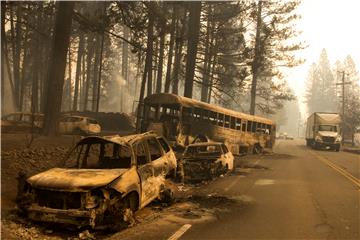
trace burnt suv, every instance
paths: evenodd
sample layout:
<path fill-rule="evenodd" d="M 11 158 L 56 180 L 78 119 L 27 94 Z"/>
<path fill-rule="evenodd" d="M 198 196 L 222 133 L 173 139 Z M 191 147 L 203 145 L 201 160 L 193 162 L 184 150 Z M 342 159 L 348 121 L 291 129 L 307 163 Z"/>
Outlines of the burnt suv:
<path fill-rule="evenodd" d="M 23 189 L 19 194 L 18 205 L 27 215 L 31 219 L 37 221 L 52 222 L 99 228 L 119 224 L 127 221 L 135 210 L 142 208 L 155 199 L 160 197 L 165 185 L 165 177 L 175 172 L 177 164 L 174 153 L 164 138 L 153 133 L 148 133 L 125 136 L 95 136 L 87 137 L 78 142 L 64 162 L 64 168 L 54 168 L 33 176 L 27 179 Z"/>

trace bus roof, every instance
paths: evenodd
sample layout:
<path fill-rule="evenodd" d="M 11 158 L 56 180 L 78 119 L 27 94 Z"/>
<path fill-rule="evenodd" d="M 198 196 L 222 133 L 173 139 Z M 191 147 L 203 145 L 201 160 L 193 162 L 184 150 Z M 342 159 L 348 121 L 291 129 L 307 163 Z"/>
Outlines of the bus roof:
<path fill-rule="evenodd" d="M 265 118 L 251 115 L 224 108 L 213 104 L 210 104 L 193 99 L 172 94 L 166 93 L 160 93 L 158 94 L 153 94 L 145 98 L 144 101 L 146 104 L 153 105 L 163 104 L 174 105 L 179 105 L 187 107 L 196 107 L 232 116 L 242 119 L 247 119 L 247 120 L 260 122 L 268 124 L 274 124 L 272 120 Z"/>

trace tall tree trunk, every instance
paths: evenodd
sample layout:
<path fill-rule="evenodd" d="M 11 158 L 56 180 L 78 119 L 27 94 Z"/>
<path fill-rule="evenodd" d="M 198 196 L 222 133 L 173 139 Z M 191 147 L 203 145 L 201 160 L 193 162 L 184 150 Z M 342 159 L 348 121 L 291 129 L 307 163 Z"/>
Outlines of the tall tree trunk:
<path fill-rule="evenodd" d="M 159 40 L 158 39 L 154 40 L 155 42 L 155 47 L 153 55 L 153 66 L 152 68 L 153 76 L 152 80 L 153 79 L 152 89 L 155 91 L 156 89 L 156 81 L 155 81 L 157 78 L 157 72 L 159 60 L 158 58 L 159 48 Z"/>
<path fill-rule="evenodd" d="M 125 83 L 120 90 L 120 95 L 121 93 L 120 100 L 120 107 L 121 111 L 124 111 L 124 104 L 125 100 L 124 98 L 125 94 L 125 90 L 126 88 L 129 89 L 128 83 L 129 85 L 128 76 L 128 72 L 129 52 L 129 46 L 128 42 L 124 41 L 123 40 L 122 47 L 122 76 L 125 81 Z M 124 37 L 127 41 L 129 39 L 129 35 L 130 33 L 128 27 L 127 27 L 124 25 L 123 27 Z"/>
<path fill-rule="evenodd" d="M 206 102 L 207 102 L 208 98 L 209 84 L 209 69 L 208 71 L 209 63 L 211 58 L 210 53 L 210 33 L 212 30 L 210 27 L 210 19 L 212 14 L 211 11 L 211 4 L 209 4 L 208 7 L 207 25 L 206 28 L 205 47 L 204 61 L 203 68 L 203 79 L 201 87 L 201 101 Z"/>
<path fill-rule="evenodd" d="M 27 85 L 31 80 L 30 75 L 29 77 L 28 71 L 30 63 L 30 59 L 31 57 L 29 53 L 29 42 L 27 41 L 24 42 L 23 51 L 24 57 L 23 57 L 21 73 L 19 80 L 20 80 L 19 84 L 19 88 L 20 92 L 18 95 L 18 107 L 19 111 L 23 111 L 24 107 L 24 100 L 26 92 L 25 93 Z M 25 39 L 28 39 L 29 32 L 27 30 L 25 34 Z"/>
<path fill-rule="evenodd" d="M 175 27 L 177 15 L 177 9 L 175 5 L 176 4 L 174 4 L 172 12 L 172 19 L 170 29 L 170 39 L 168 55 L 167 66 L 165 82 L 165 88 L 164 90 L 167 94 L 170 90 L 171 78 L 171 71 L 172 65 L 173 53 L 175 38 Z"/>
<path fill-rule="evenodd" d="M 14 23 L 13 9 L 10 9 L 10 19 L 11 33 L 12 39 L 13 61 L 13 65 L 14 89 L 16 96 L 16 107 L 19 111 L 21 109 L 19 101 L 20 97 L 20 55 L 21 47 L 20 49 L 21 39 L 21 26 L 20 24 L 22 16 L 21 5 L 22 4 L 18 3 L 16 5 L 16 19 L 17 21 L 15 26 Z"/>
<path fill-rule="evenodd" d="M 150 10 L 149 13 L 149 20 L 147 32 L 148 32 L 147 47 L 145 63 L 145 68 L 143 74 L 140 91 L 138 107 L 137 112 L 137 116 L 136 127 L 138 131 L 140 127 L 140 120 L 143 109 L 143 102 L 145 91 L 146 80 L 148 80 L 148 94 L 149 96 L 149 84 L 150 86 L 151 88 L 151 82 L 149 83 L 149 81 L 152 75 L 152 62 L 153 32 L 153 26 L 154 18 L 153 14 Z"/>
<path fill-rule="evenodd" d="M 128 77 L 128 70 L 129 52 L 129 46 L 128 42 L 124 41 L 123 40 L 122 51 L 122 75 L 127 85 Z M 124 26 L 123 25 L 124 37 L 127 41 L 129 38 L 130 33 L 128 27 Z"/>
<path fill-rule="evenodd" d="M 147 88 L 147 94 L 148 96 L 152 94 L 152 77 L 153 71 L 152 73 L 153 63 L 153 35 L 154 19 L 154 15 L 152 11 L 150 9 L 149 12 L 149 23 L 148 30 L 147 49 L 147 55 L 146 59 L 148 63 L 148 67 Z"/>
<path fill-rule="evenodd" d="M 67 50 L 69 46 L 70 35 L 71 31 L 72 15 L 75 2 L 58 2 L 58 11 L 56 15 L 55 26 L 54 31 L 53 50 L 51 62 L 49 69 L 48 80 L 49 84 L 48 85 L 46 107 L 44 125 L 44 133 L 49 136 L 56 135 L 57 130 L 58 126 L 58 119 L 60 116 L 61 105 L 62 99 L 62 95 L 64 80 L 66 64 L 66 58 Z"/>
<path fill-rule="evenodd" d="M 183 21 L 181 29 L 181 31 L 179 26 L 180 20 L 178 22 L 176 36 L 176 43 L 175 56 L 174 69 L 173 76 L 172 93 L 177 94 L 178 94 L 179 82 L 179 71 L 180 73 L 182 54 L 184 41 L 184 37 L 186 26 L 187 20 L 187 11 L 185 7 L 184 10 Z"/>
<path fill-rule="evenodd" d="M 100 54 L 99 65 L 98 79 L 97 88 L 97 92 L 96 97 L 97 95 L 96 102 L 96 107 L 95 111 L 98 112 L 99 112 L 100 96 L 101 84 L 102 76 L 101 78 L 102 70 L 103 60 L 102 62 L 103 57 L 104 39 L 105 34 L 103 31 L 101 38 Z"/>
<path fill-rule="evenodd" d="M 87 55 L 86 74 L 86 79 L 84 88 L 84 109 L 82 110 L 86 111 L 87 110 L 88 102 L 89 90 L 92 77 L 91 76 L 91 72 L 92 60 L 94 53 L 94 39 L 92 34 L 89 34 L 87 41 L 87 51 L 88 49 Z"/>
<path fill-rule="evenodd" d="M 68 77 L 69 75 L 68 82 L 68 88 L 66 94 L 67 101 L 68 101 L 65 106 L 67 107 L 64 109 L 69 109 L 70 112 L 72 108 L 71 101 L 71 97 L 72 79 L 72 68 L 71 51 L 71 42 L 70 45 L 68 49 Z"/>
<path fill-rule="evenodd" d="M 101 46 L 101 42 L 99 34 L 96 35 L 95 52 L 95 56 L 94 71 L 93 75 L 92 94 L 92 111 L 96 112 L 96 101 L 97 95 L 96 97 L 97 89 L 98 80 L 99 66 L 100 56 Z"/>
<path fill-rule="evenodd" d="M 81 109 L 82 111 L 84 108 L 85 90 L 86 82 L 86 78 L 87 70 L 86 72 L 87 67 L 86 62 L 87 60 L 86 55 L 84 50 L 84 53 L 82 57 L 82 77 L 80 83 L 81 83 L 80 86 L 79 90 L 80 90 L 79 110 Z"/>
<path fill-rule="evenodd" d="M 201 2 L 189 2 L 190 12 L 188 30 L 189 28 L 188 39 L 187 57 L 186 66 L 185 81 L 184 96 L 187 97 L 192 98 L 193 86 L 193 81 L 195 73 L 195 68 L 197 51 L 197 47 L 199 38 L 200 24 Z"/>
<path fill-rule="evenodd" d="M 3 115 L 4 105 L 4 100 L 5 90 L 4 92 L 5 84 L 5 51 L 7 51 L 7 49 L 5 47 L 6 38 L 5 31 L 5 18 L 6 4 L 7 3 L 2 1 L 1 4 L 1 93 L 2 113 Z"/>
<path fill-rule="evenodd" d="M 262 2 L 261 0 L 258 2 L 257 19 L 257 23 L 255 41 L 255 53 L 252 65 L 252 77 L 251 92 L 250 113 L 251 115 L 255 115 L 256 99 L 257 80 L 260 66 L 259 67 L 260 61 L 259 63 L 260 57 L 260 43 L 261 45 L 260 37 L 262 21 L 261 12 L 262 14 Z"/>
<path fill-rule="evenodd" d="M 79 86 L 82 68 L 81 70 L 81 63 L 84 50 L 84 36 L 85 35 L 81 34 L 79 36 L 79 41 L 77 55 L 77 63 L 76 68 L 75 79 L 74 94 L 72 110 L 77 112 L 78 106 Z"/>
<path fill-rule="evenodd" d="M 164 49 L 165 42 L 165 38 L 164 23 L 162 25 L 162 30 L 160 38 L 160 42 L 159 57 L 157 73 L 156 89 L 156 93 L 160 93 L 161 91 L 162 85 L 163 67 Z"/>

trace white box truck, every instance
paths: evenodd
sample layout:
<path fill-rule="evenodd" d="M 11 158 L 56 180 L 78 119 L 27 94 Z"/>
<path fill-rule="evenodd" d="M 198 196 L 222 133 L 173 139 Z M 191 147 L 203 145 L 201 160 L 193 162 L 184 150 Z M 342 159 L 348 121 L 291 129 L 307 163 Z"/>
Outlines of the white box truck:
<path fill-rule="evenodd" d="M 336 113 L 327 113 L 315 112 L 308 117 L 306 127 L 306 145 L 316 149 L 323 148 L 330 149 L 338 151 L 340 150 L 341 140 L 340 128 L 341 120 L 340 114 Z"/>

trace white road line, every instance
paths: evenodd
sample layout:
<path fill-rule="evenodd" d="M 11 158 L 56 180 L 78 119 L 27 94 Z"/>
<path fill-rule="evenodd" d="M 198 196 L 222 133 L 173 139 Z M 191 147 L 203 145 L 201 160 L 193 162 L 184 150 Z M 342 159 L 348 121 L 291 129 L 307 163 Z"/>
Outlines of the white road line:
<path fill-rule="evenodd" d="M 180 238 L 187 230 L 189 230 L 192 225 L 190 224 L 186 224 L 184 225 L 176 232 L 170 237 L 169 236 L 168 240 L 176 240 Z"/>
<path fill-rule="evenodd" d="M 225 188 L 224 191 L 227 191 L 231 188 L 238 182 L 240 178 L 239 177 L 237 178 L 229 185 L 227 185 L 229 186 Z"/>

